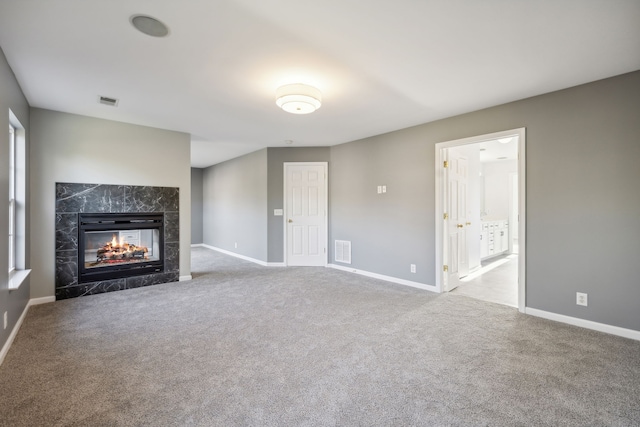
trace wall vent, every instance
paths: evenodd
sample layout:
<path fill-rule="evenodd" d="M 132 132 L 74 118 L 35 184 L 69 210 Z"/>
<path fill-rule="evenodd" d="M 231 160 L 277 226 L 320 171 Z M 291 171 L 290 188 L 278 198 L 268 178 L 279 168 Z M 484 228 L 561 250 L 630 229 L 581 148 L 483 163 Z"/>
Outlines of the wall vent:
<path fill-rule="evenodd" d="M 334 253 L 335 257 L 335 261 L 348 264 L 351 264 L 351 241 L 337 240 L 335 242 L 335 249 Z"/>
<path fill-rule="evenodd" d="M 100 96 L 99 99 L 99 103 L 110 106 L 114 106 L 114 107 L 118 105 L 119 100 L 115 98 L 106 97 L 104 96 Z"/>

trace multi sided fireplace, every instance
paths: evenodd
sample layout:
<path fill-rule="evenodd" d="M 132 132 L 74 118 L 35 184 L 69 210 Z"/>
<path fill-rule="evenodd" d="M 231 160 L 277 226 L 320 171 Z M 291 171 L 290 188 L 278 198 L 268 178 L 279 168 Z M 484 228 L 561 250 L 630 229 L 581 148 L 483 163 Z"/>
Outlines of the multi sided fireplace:
<path fill-rule="evenodd" d="M 80 213 L 78 220 L 78 282 L 83 283 L 156 273 L 164 271 L 164 214 L 119 213 L 111 214 L 107 213 L 95 214 Z"/>

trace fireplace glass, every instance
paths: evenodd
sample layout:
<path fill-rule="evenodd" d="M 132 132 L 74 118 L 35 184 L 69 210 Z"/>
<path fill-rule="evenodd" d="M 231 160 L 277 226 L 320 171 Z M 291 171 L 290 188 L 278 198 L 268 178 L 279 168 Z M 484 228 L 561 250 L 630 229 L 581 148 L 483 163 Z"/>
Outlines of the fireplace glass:
<path fill-rule="evenodd" d="M 86 233 L 85 237 L 84 266 L 87 269 L 98 268 L 105 266 L 114 265 L 135 264 L 143 262 L 159 260 L 159 229 L 135 229 L 133 230 L 91 231 Z"/>
<path fill-rule="evenodd" d="M 160 272 L 164 270 L 163 250 L 164 228 L 164 219 L 163 214 L 88 214 L 80 213 L 79 218 L 79 250 L 78 255 L 79 277 L 80 283 L 126 277 Z"/>

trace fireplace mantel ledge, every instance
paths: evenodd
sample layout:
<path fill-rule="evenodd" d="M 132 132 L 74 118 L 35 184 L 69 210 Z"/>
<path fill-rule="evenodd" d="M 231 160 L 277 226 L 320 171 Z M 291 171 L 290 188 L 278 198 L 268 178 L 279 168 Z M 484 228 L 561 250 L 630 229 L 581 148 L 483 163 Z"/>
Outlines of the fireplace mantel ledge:
<path fill-rule="evenodd" d="M 8 286 L 9 290 L 15 290 L 19 289 L 22 283 L 26 280 L 30 273 L 32 269 L 27 269 L 25 270 L 15 270 L 10 274 Z"/>

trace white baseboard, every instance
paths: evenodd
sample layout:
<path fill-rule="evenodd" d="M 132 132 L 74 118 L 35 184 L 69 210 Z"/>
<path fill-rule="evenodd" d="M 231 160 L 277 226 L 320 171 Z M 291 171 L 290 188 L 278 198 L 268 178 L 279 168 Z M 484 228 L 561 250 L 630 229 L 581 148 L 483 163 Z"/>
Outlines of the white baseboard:
<path fill-rule="evenodd" d="M 189 245 L 193 248 L 198 247 L 204 247 L 204 244 L 200 243 L 201 244 L 193 244 Z"/>
<path fill-rule="evenodd" d="M 554 313 L 527 307 L 525 309 L 525 313 L 530 315 L 581 327 L 606 333 L 640 341 L 640 331 L 633 330 L 582 319 Z"/>
<path fill-rule="evenodd" d="M 179 281 L 188 281 L 193 279 L 192 275 L 186 275 L 182 276 L 179 276 Z"/>
<path fill-rule="evenodd" d="M 428 285 L 421 283 L 384 275 L 379 274 L 334 264 L 328 264 L 328 267 L 365 276 L 382 280 L 403 285 L 421 289 L 433 292 L 436 292 L 436 287 L 432 285 Z"/>
<path fill-rule="evenodd" d="M 29 300 L 28 305 L 29 306 L 38 305 L 53 302 L 55 302 L 55 296 L 49 296 L 47 297 L 33 298 Z"/>
<path fill-rule="evenodd" d="M 48 303 L 51 302 L 55 302 L 55 297 L 51 296 L 52 297 L 45 297 L 30 299 L 23 310 L 18 320 L 14 326 L 7 340 L 0 351 L 0 365 L 2 364 L 21 326 L 30 306 Z"/>
<path fill-rule="evenodd" d="M 266 267 L 271 266 L 275 266 L 269 264 L 278 264 L 276 263 L 270 263 L 239 254 L 226 250 L 205 244 L 202 244 L 202 248 L 203 247 L 235 257 L 241 259 L 261 265 Z"/>
<path fill-rule="evenodd" d="M 269 267 L 286 267 L 287 265 L 283 262 L 268 262 L 267 265 Z"/>

